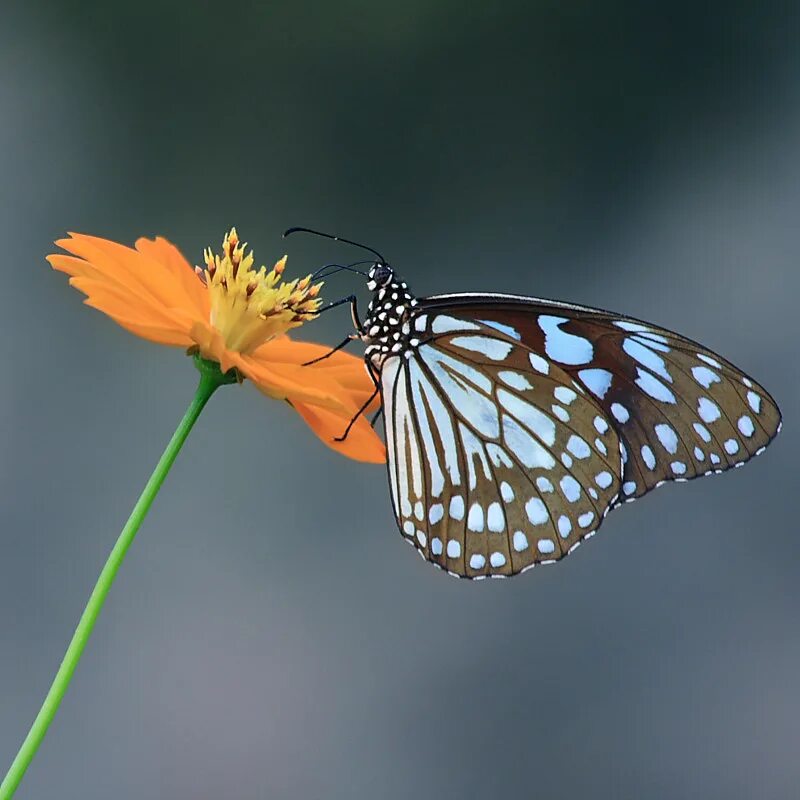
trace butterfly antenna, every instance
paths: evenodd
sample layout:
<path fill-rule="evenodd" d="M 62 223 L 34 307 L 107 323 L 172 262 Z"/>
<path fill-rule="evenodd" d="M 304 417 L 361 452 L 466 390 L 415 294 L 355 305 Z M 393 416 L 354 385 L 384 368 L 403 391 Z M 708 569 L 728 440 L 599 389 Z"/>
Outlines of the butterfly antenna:
<path fill-rule="evenodd" d="M 304 232 L 337 241 L 352 245 L 372 253 L 378 257 L 380 263 L 387 263 L 383 256 L 375 249 L 360 243 L 338 236 L 303 227 L 293 227 L 286 230 L 282 235 L 284 239 L 295 232 Z"/>
<path fill-rule="evenodd" d="M 340 271 L 349 271 L 360 275 L 364 277 L 368 277 L 366 272 L 353 268 L 363 264 L 372 263 L 372 260 L 356 262 L 348 265 L 331 264 L 327 264 L 320 268 L 312 274 L 312 280 L 330 277 Z M 326 272 L 329 268 L 330 272 Z"/>

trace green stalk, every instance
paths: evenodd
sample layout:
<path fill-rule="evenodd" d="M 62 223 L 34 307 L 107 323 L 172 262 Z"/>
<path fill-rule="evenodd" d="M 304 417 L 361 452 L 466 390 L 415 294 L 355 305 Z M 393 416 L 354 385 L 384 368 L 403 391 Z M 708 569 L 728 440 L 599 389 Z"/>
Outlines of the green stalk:
<path fill-rule="evenodd" d="M 198 387 L 193 399 L 143 490 L 110 554 L 93 590 L 50 689 L 30 730 L 0 787 L 0 800 L 11 800 L 38 749 L 63 699 L 118 571 L 150 507 L 201 412 L 214 391 L 222 385 L 237 381 L 234 375 L 221 373 L 217 364 L 196 357 L 195 362 L 201 374 Z"/>

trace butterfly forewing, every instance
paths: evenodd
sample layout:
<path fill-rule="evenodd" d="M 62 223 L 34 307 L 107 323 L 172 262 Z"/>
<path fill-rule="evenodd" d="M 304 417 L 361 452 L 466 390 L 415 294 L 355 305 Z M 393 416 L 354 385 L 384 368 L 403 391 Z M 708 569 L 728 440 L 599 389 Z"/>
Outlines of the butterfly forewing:
<path fill-rule="evenodd" d="M 761 386 L 714 352 L 682 336 L 651 324 L 595 309 L 530 298 L 487 296 L 479 303 L 471 295 L 449 295 L 424 301 L 430 316 L 446 313 L 494 327 L 531 349 L 545 364 L 562 369 L 594 399 L 608 423 L 616 429 L 623 445 L 624 471 L 620 501 L 634 499 L 666 481 L 689 479 L 737 467 L 764 449 L 780 429 L 780 414 L 774 401 Z"/>
<path fill-rule="evenodd" d="M 414 325 L 421 342 L 415 349 L 385 360 L 381 372 L 390 483 L 394 510 L 402 533 L 429 560 L 454 574 L 473 578 L 512 575 L 541 562 L 556 561 L 595 531 L 622 488 L 620 440 L 599 404 L 558 365 L 549 363 L 516 338 L 485 324 L 448 315 L 418 315 Z"/>

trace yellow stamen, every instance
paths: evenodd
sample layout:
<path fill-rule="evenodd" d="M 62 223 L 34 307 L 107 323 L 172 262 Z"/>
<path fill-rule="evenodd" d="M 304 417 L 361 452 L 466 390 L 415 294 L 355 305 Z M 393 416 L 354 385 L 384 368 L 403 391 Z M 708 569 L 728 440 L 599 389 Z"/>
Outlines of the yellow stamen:
<path fill-rule="evenodd" d="M 254 256 L 246 251 L 246 243 L 240 243 L 235 227 L 225 236 L 222 247 L 222 256 L 216 255 L 208 248 L 204 253 L 205 269 L 198 267 L 196 270 L 208 287 L 211 304 L 210 322 L 222 335 L 228 348 L 243 353 L 251 352 L 264 343 L 314 318 L 323 302 L 318 297 L 322 283 L 311 284 L 311 276 L 287 282 L 281 281 L 286 261 L 285 255 L 268 273 L 265 266 L 253 270 Z"/>

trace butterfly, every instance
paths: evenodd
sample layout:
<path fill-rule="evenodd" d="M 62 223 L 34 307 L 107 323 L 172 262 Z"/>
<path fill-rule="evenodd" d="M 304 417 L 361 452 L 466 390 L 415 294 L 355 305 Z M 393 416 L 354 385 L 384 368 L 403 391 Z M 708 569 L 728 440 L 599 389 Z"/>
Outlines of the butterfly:
<path fill-rule="evenodd" d="M 511 576 L 563 558 L 596 532 L 609 511 L 670 481 L 685 481 L 739 467 L 765 449 L 782 427 L 779 408 L 765 389 L 727 360 L 686 337 L 639 319 L 582 305 L 511 294 L 459 293 L 417 298 L 377 251 L 358 244 L 377 256 L 365 276 L 372 295 L 364 321 L 360 321 L 354 295 L 338 302 L 350 301 L 357 333 L 338 346 L 357 338 L 365 344 L 365 363 L 382 401 L 392 507 L 402 536 L 428 561 L 455 576 L 474 579 Z"/>

